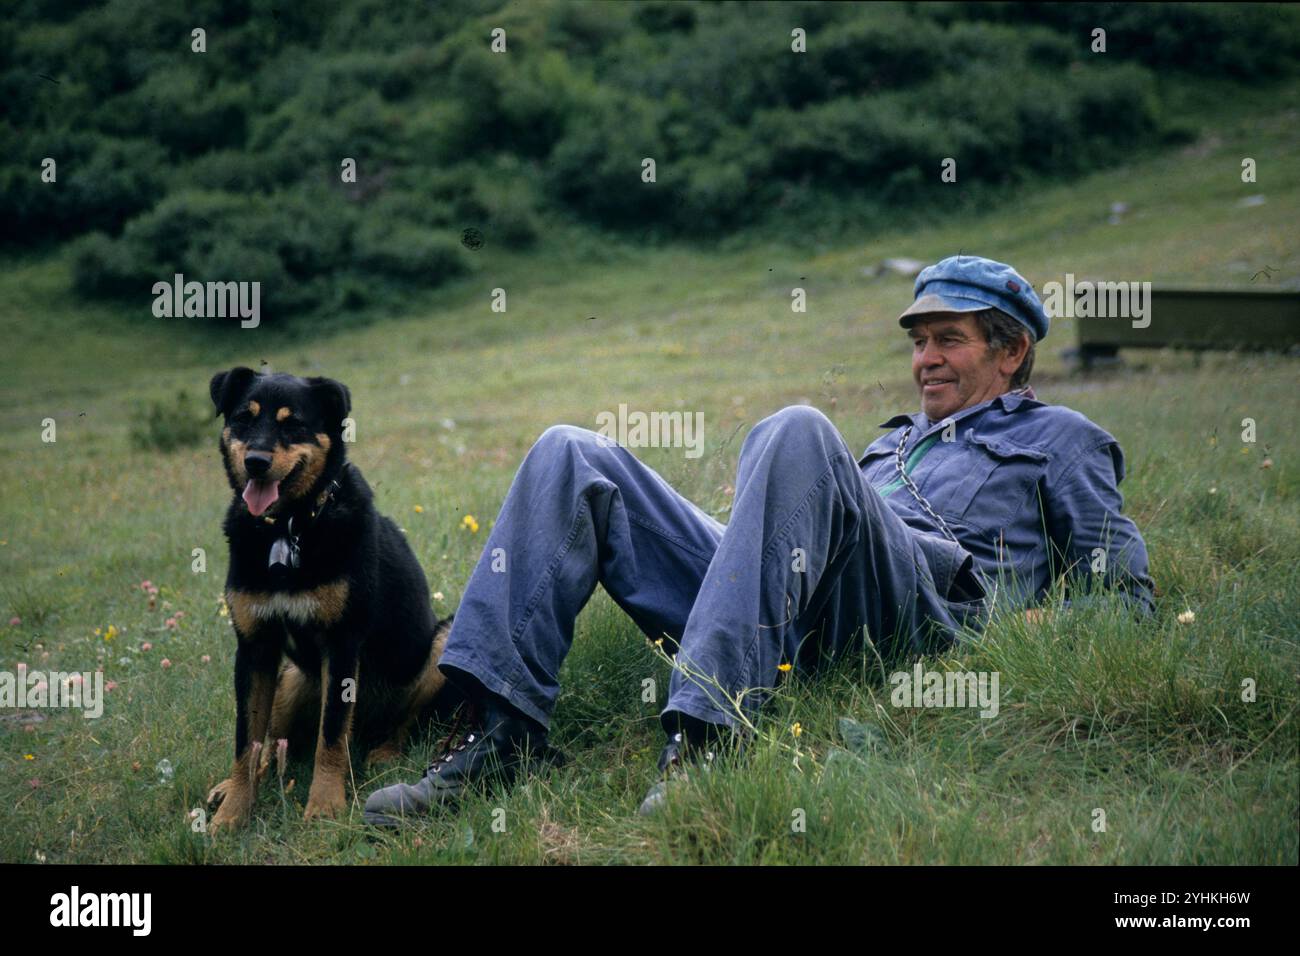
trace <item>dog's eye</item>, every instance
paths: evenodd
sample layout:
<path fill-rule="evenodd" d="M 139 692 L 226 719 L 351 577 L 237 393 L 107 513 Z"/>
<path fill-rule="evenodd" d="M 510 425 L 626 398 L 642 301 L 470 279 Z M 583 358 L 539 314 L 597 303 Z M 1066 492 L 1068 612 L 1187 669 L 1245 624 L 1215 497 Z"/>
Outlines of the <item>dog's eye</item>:
<path fill-rule="evenodd" d="M 245 409 L 239 412 L 231 419 L 233 423 L 242 425 L 251 422 L 253 417 L 249 411 Z"/>

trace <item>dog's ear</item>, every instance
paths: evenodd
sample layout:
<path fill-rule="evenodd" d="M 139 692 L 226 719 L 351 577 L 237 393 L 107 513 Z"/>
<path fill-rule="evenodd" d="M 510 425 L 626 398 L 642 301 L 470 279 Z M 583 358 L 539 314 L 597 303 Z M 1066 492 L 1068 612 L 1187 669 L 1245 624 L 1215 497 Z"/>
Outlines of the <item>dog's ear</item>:
<path fill-rule="evenodd" d="M 342 422 L 349 414 L 351 407 L 350 391 L 346 386 L 335 380 L 322 377 L 311 377 L 306 380 L 311 389 L 313 399 L 319 403 L 327 428 L 332 431 L 342 430 Z"/>
<path fill-rule="evenodd" d="M 227 372 L 219 372 L 210 380 L 210 394 L 218 416 L 225 415 L 231 411 L 237 401 L 245 392 L 257 374 L 253 369 L 245 367 L 236 367 Z"/>

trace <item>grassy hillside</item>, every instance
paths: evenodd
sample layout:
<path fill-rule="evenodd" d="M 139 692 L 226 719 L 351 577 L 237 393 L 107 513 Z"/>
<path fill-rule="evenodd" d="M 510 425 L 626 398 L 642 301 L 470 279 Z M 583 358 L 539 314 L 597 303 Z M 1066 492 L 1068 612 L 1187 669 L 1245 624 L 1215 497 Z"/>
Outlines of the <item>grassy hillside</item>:
<path fill-rule="evenodd" d="M 593 427 L 597 411 L 618 407 L 703 410 L 708 451 L 698 461 L 652 448 L 637 452 L 687 495 L 724 519 L 740 440 L 757 419 L 795 401 L 825 410 L 854 447 L 865 447 L 891 413 L 914 408 L 905 340 L 892 319 L 910 299 L 911 280 L 862 274 L 887 255 L 933 260 L 962 250 L 1012 262 L 1037 284 L 1065 273 L 1204 285 L 1277 286 L 1300 274 L 1294 224 L 1300 213 L 1300 87 L 1217 88 L 1195 105 L 1205 130 L 1198 142 L 1063 186 L 1034 188 L 998 211 L 821 246 L 801 241 L 677 245 L 653 250 L 560 228 L 530 254 L 485 246 L 473 271 L 404 314 L 351 331 L 256 330 L 223 336 L 137 308 L 85 304 L 68 292 L 68 254 L 11 256 L 0 270 L 0 439 L 0 668 L 103 669 L 115 684 L 102 720 L 49 712 L 38 722 L 0 714 L 0 859 L 94 862 L 893 862 L 1296 863 L 1299 530 L 1296 359 L 1273 356 L 1134 354 L 1126 371 L 1087 379 L 1067 374 L 1059 353 L 1074 340 L 1069 320 L 1053 326 L 1034 377 L 1040 397 L 1077 408 L 1119 437 L 1129 460 L 1125 507 L 1145 532 L 1160 593 L 1158 618 L 1138 626 L 1110 608 L 995 623 L 980 644 L 952 653 L 939 665 L 1001 672 L 1002 715 L 991 721 L 963 711 L 897 711 L 872 659 L 814 681 L 792 681 L 765 715 L 765 738 L 746 763 L 702 778 L 653 822 L 635 817 L 661 744 L 655 706 L 640 702 L 644 677 L 666 689 L 668 670 L 602 592 L 582 617 L 553 726 L 571 766 L 506 795 L 490 795 L 405 834 L 372 838 L 359 818 L 307 825 L 300 820 L 311 767 L 291 766 L 292 791 L 264 790 L 248 833 L 216 842 L 191 832 L 187 813 L 227 770 L 233 745 L 232 634 L 218 607 L 226 560 L 218 523 L 229 494 L 216 451 L 216 422 L 203 446 L 168 454 L 134 451 L 127 437 L 137 408 L 185 389 L 201 415 L 210 373 L 239 363 L 337 377 L 351 386 L 359 433 L 350 453 L 413 543 L 444 611 L 453 609 L 519 459 L 540 430 L 560 420 Z M 361 799 L 374 787 L 419 776 L 434 744 L 432 732 L 399 765 L 356 783 Z M 841 717 L 865 726 L 873 745 L 855 754 L 842 735 Z M 1260 183 L 1240 183 L 1241 156 L 1258 159 Z M 809 314 L 790 313 L 790 288 L 809 290 Z M 1257 420 L 1258 444 L 1241 443 L 1241 418 Z M 208 573 L 191 573 L 192 548 L 207 549 Z M 1111 201 L 1130 205 L 1120 225 L 1106 222 Z M 489 310 L 495 287 L 507 289 L 508 312 Z M 41 443 L 43 418 L 56 419 L 58 442 Z M 152 611 L 139 583 L 148 578 L 161 590 Z M 1243 679 L 1256 681 L 1258 700 L 1241 701 Z M 506 832 L 491 829 L 493 808 L 505 808 Z M 1095 808 L 1106 810 L 1107 832 L 1092 830 Z M 807 832 L 790 832 L 795 811 L 805 811 Z M 165 758 L 175 769 L 168 783 L 154 769 Z"/>

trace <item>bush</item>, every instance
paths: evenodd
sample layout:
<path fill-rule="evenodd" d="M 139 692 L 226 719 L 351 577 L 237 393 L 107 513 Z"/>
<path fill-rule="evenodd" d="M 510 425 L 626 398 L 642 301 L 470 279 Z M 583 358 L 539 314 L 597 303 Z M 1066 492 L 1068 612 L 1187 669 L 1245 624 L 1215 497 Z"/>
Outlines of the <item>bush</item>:
<path fill-rule="evenodd" d="M 468 271 L 468 263 L 458 239 L 409 226 L 400 225 L 395 227 L 364 227 L 358 231 L 356 239 L 356 263 L 361 270 L 400 281 L 423 286 L 436 286 Z"/>
<path fill-rule="evenodd" d="M 197 445 L 210 435 L 208 406 L 201 401 L 197 406 L 186 392 L 180 391 L 172 402 L 155 401 L 137 408 L 133 415 L 129 435 L 131 446 L 138 450 L 168 453 L 178 449 Z"/>
<path fill-rule="evenodd" d="M 71 255 L 71 267 L 74 289 L 80 294 L 90 297 L 121 298 L 133 295 L 144 296 L 161 276 L 162 270 L 150 268 L 140 253 L 125 242 L 114 240 L 101 231 L 82 237 L 73 244 Z"/>

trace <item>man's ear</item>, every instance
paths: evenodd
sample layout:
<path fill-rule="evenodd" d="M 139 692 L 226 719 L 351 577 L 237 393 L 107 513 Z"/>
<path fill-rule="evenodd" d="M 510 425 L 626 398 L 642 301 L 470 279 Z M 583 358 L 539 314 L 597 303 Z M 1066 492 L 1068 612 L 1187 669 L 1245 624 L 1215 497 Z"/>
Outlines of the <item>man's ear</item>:
<path fill-rule="evenodd" d="M 1004 349 L 998 367 L 1006 374 L 1013 376 L 1020 367 L 1028 353 L 1031 342 L 1029 334 L 1025 331 L 1015 342 Z"/>
<path fill-rule="evenodd" d="M 337 431 L 342 430 L 342 422 L 349 414 L 351 407 L 350 391 L 346 386 L 335 380 L 322 377 L 307 378 L 313 397 L 321 406 L 327 429 Z"/>
<path fill-rule="evenodd" d="M 210 380 L 210 395 L 218 416 L 227 415 L 233 408 L 240 397 L 245 393 L 257 374 L 253 369 L 245 367 L 236 367 L 227 372 L 219 372 Z"/>

